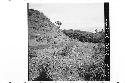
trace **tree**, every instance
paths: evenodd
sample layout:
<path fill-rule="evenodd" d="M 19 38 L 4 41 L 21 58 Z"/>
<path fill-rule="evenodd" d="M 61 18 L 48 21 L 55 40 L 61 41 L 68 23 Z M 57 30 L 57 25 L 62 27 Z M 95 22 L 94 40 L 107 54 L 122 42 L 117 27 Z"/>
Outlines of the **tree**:
<path fill-rule="evenodd" d="M 95 32 L 98 33 L 98 31 L 99 30 L 95 29 Z"/>
<path fill-rule="evenodd" d="M 59 21 L 54 22 L 57 24 L 60 29 L 60 26 L 63 24 Z"/>

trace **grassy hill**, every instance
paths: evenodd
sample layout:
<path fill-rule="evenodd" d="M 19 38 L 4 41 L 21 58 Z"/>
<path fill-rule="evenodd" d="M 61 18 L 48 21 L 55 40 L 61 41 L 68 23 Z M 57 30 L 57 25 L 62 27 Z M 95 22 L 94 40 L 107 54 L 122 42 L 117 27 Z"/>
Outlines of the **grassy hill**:
<path fill-rule="evenodd" d="M 67 34 L 72 34 L 72 30 L 71 33 L 70 33 L 64 30 L 60 30 L 55 24 L 51 22 L 49 18 L 46 17 L 43 13 L 33 9 L 28 9 L 28 59 L 29 62 L 28 71 L 29 76 L 28 77 L 29 81 L 62 81 L 60 80 L 67 81 L 77 81 L 88 80 L 86 81 L 101 80 L 99 81 L 105 80 L 105 67 L 104 63 L 105 55 L 105 45 L 102 43 L 95 43 L 86 41 L 86 42 L 81 41 L 81 39 L 78 39 L 77 34 L 73 34 L 76 32 L 74 30 L 72 36 L 68 36 Z M 79 31 L 77 32 L 76 30 L 77 33 L 82 34 L 82 36 L 86 37 L 88 33 Z M 89 35 L 92 34 L 91 32 Z"/>

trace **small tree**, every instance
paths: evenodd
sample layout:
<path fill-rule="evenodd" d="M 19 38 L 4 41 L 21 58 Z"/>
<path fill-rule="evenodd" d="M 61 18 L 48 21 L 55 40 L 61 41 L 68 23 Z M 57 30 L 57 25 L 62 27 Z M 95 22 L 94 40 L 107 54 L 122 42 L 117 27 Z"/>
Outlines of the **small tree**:
<path fill-rule="evenodd" d="M 63 24 L 59 21 L 54 22 L 57 24 L 60 29 L 60 26 Z"/>
<path fill-rule="evenodd" d="M 99 30 L 95 29 L 95 32 L 98 33 L 98 31 Z"/>
<path fill-rule="evenodd" d="M 104 29 L 102 29 L 101 32 L 104 32 Z"/>

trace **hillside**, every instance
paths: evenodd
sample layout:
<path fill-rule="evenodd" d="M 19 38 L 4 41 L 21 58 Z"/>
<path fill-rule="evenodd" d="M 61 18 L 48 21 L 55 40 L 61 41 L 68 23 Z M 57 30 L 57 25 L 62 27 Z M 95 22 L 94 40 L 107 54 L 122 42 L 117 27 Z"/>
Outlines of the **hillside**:
<path fill-rule="evenodd" d="M 67 36 L 71 38 L 76 39 L 82 42 L 96 43 L 104 43 L 105 41 L 105 31 L 104 33 L 103 29 L 101 29 L 103 30 L 95 33 L 85 31 L 75 30 L 69 29 L 71 30 L 65 30 L 65 29 L 61 31 Z"/>
<path fill-rule="evenodd" d="M 28 65 L 29 63 L 28 72 L 29 76 L 28 77 L 29 81 L 74 81 L 83 80 L 87 81 L 100 80 L 105 80 L 105 76 L 104 59 L 105 59 L 104 52 L 104 44 L 86 42 L 82 42 L 76 39 L 71 38 L 65 34 L 64 33 L 61 29 L 58 28 L 55 24 L 51 22 L 49 18 L 46 17 L 43 13 L 33 9 L 29 9 L 28 12 L 28 59 Z"/>

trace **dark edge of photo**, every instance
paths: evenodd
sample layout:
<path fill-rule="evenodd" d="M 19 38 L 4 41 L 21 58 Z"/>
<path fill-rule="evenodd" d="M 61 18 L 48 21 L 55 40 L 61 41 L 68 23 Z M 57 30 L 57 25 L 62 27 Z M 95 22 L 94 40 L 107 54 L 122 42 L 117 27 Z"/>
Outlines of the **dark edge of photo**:
<path fill-rule="evenodd" d="M 27 24 L 28 22 L 28 15 L 29 3 L 27 3 Z M 29 55 L 27 57 L 28 57 L 28 82 L 29 80 Z M 29 52 L 28 50 L 28 55 L 29 53 Z M 29 29 L 28 32 L 29 34 Z M 29 35 L 28 38 L 29 39 Z M 27 48 L 29 49 L 29 47 Z M 28 24 L 28 26 L 29 26 L 29 25 Z M 27 29 L 28 29 L 28 28 L 27 27 Z M 28 40 L 28 41 L 29 41 L 30 40 Z"/>
<path fill-rule="evenodd" d="M 104 81 L 110 81 L 110 31 L 109 18 L 109 2 L 104 2 L 104 21 L 105 25 L 104 23 L 105 29 L 105 71 L 106 79 L 105 77 L 106 80 Z"/>

